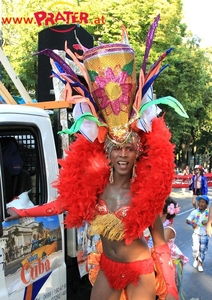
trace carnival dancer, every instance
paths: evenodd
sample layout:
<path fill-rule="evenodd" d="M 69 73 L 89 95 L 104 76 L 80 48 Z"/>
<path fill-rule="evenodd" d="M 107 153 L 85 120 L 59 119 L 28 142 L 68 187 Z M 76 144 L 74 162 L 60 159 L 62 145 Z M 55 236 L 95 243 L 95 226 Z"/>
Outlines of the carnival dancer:
<path fill-rule="evenodd" d="M 174 148 L 170 141 L 171 135 L 162 117 L 156 117 L 160 111 L 156 104 L 163 103 L 170 104 L 181 116 L 188 117 L 183 108 L 176 99 L 169 97 L 153 100 L 153 94 L 152 83 L 159 74 L 161 62 L 171 50 L 165 52 L 146 74 L 146 63 L 158 22 L 159 15 L 153 23 L 147 36 L 146 49 L 140 77 L 139 86 L 137 90 L 134 51 L 128 44 L 126 32 L 123 28 L 123 36 L 122 43 L 105 44 L 89 49 L 84 49 L 83 59 L 84 67 L 79 63 L 73 53 L 67 48 L 66 51 L 80 67 L 87 81 L 88 89 L 80 83 L 76 75 L 63 63 L 60 69 L 61 73 L 56 75 L 67 81 L 65 91 L 68 101 L 75 103 L 73 115 L 76 120 L 71 129 L 62 133 L 73 133 L 79 130 L 83 134 L 78 134 L 75 141 L 70 145 L 70 149 L 66 151 L 66 157 L 59 161 L 61 167 L 59 176 L 55 186 L 58 190 L 59 195 L 56 200 L 32 209 L 19 210 L 12 208 L 8 209 L 9 219 L 30 216 L 52 215 L 67 212 L 65 223 L 67 227 L 81 226 L 84 221 L 90 224 L 90 234 L 100 234 L 103 250 L 100 260 L 100 269 L 91 293 L 91 300 L 118 300 L 123 289 L 129 300 L 154 300 L 157 292 L 159 299 L 174 300 L 178 299 L 178 294 L 176 286 L 169 248 L 164 239 L 162 222 L 159 215 L 163 207 L 165 199 L 170 195 L 174 173 Z M 144 238 L 141 238 L 146 227 L 150 228 L 154 244 L 154 248 L 151 254 Z M 81 95 L 70 96 L 71 88 L 76 89 Z M 57 61 L 57 57 L 49 50 L 44 52 Z"/>

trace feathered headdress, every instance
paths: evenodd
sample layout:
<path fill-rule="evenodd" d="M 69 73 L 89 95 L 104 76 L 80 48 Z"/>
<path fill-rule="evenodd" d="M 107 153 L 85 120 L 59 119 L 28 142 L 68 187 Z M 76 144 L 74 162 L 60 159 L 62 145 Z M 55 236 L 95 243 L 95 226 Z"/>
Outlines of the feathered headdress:
<path fill-rule="evenodd" d="M 75 49 L 79 49 L 83 50 L 83 56 L 74 55 L 65 44 L 65 50 L 78 67 L 87 82 L 87 86 L 82 84 L 71 67 L 67 64 L 56 54 L 52 50 L 46 49 L 39 52 L 48 55 L 51 59 L 57 72 L 52 74 L 64 82 L 65 86 L 64 94 L 65 100 L 75 104 L 73 114 L 75 121 L 71 128 L 60 132 L 71 134 L 79 131 L 89 140 L 93 142 L 97 137 L 100 143 L 105 142 L 106 136 L 115 144 L 123 144 L 131 137 L 132 131 L 137 131 L 142 130 L 146 132 L 151 131 L 151 126 L 153 118 L 157 116 L 161 111 L 156 104 L 167 104 L 175 109 L 177 113 L 184 117 L 188 117 L 181 104 L 174 98 L 170 96 L 154 100 L 152 84 L 162 71 L 167 65 L 161 68 L 161 63 L 166 56 L 171 52 L 172 48 L 163 53 L 150 69 L 148 73 L 146 71 L 146 65 L 153 40 L 154 35 L 160 16 L 158 15 L 151 26 L 146 39 L 146 47 L 142 67 L 140 72 L 138 90 L 136 82 L 135 57 L 134 50 L 130 47 L 126 30 L 122 26 L 122 38 L 121 43 L 104 44 L 90 49 L 87 49 L 80 44 L 74 45 Z M 72 89 L 77 91 L 78 95 L 72 96 Z M 83 65 L 79 62 L 78 58 L 83 59 Z"/>

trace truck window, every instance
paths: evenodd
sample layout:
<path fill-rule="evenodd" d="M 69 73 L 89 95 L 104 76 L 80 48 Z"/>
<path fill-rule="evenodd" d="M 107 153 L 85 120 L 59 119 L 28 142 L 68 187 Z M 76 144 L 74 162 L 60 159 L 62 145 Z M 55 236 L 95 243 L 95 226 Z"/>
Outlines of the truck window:
<path fill-rule="evenodd" d="M 26 197 L 35 205 L 38 205 L 47 202 L 47 194 L 45 165 L 41 143 L 40 133 L 35 126 L 26 126 L 15 128 L 12 126 L 6 125 L 8 126 L 1 126 L 0 133 L 1 162 L 1 171 L 2 175 L 1 186 L 1 196 L 3 201 L 2 205 L 5 206 L 13 200 L 24 197 L 24 202 Z"/>

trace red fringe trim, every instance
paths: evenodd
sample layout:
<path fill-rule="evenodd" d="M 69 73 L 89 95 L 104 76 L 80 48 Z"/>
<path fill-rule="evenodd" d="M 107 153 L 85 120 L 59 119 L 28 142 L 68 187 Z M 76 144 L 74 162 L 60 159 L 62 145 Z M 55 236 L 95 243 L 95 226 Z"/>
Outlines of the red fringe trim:
<path fill-rule="evenodd" d="M 131 200 L 131 207 L 124 219 L 125 237 L 127 245 L 133 240 L 143 235 L 143 230 L 151 225 L 154 221 L 157 215 L 161 213 L 165 200 L 171 192 L 173 177 L 174 179 L 174 147 L 170 142 L 171 135 L 162 118 L 153 119 L 152 132 L 148 133 L 141 132 L 141 144 L 144 151 L 140 159 L 137 163 L 136 172 L 137 176 L 135 180 L 131 185 L 131 191 L 133 196 Z M 109 179 L 109 162 L 106 158 L 103 148 L 103 144 L 100 144 L 97 140 L 91 144 L 84 136 L 79 134 L 76 141 L 70 145 L 70 149 L 66 151 L 67 157 L 59 161 L 61 168 L 58 180 L 54 185 L 58 190 L 59 195 L 58 198 L 63 209 L 68 212 L 65 221 L 67 227 L 81 226 L 83 221 L 90 222 L 93 218 L 93 212 L 99 194 L 101 194 Z"/>

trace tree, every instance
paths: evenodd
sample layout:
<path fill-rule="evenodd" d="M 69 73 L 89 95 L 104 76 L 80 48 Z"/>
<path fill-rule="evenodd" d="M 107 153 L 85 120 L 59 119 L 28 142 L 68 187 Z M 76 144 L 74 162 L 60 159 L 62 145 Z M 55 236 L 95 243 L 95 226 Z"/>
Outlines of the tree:
<path fill-rule="evenodd" d="M 169 73 L 165 76 L 161 76 L 156 84 L 159 96 L 164 92 L 175 96 L 183 105 L 189 115 L 189 119 L 184 119 L 173 116 L 171 112 L 169 114 L 169 109 L 165 108 L 167 110 L 166 119 L 173 132 L 173 141 L 177 146 L 176 153 L 182 152 L 182 163 L 187 166 L 188 162 L 187 155 L 189 149 L 193 153 L 200 140 L 203 128 L 211 128 L 211 110 L 212 106 L 211 101 L 211 63 L 210 58 L 205 55 L 205 52 L 193 43 L 190 42 L 185 44 L 183 48 L 176 49 L 175 54 L 171 63 Z M 167 76 L 169 76 L 169 85 L 166 84 Z"/>
<path fill-rule="evenodd" d="M 80 11 L 89 13 L 89 23 L 81 25 L 90 32 L 94 37 L 95 44 L 102 42 L 119 42 L 121 38 L 121 25 L 125 25 L 128 31 L 130 43 L 135 50 L 137 57 L 137 70 L 139 71 L 142 61 L 145 45 L 146 35 L 152 22 L 159 12 L 161 13 L 161 21 L 156 33 L 155 49 L 151 53 L 149 64 L 166 48 L 170 41 L 174 43 L 179 39 L 178 43 L 180 39 L 181 30 L 179 28 L 179 36 L 176 32 L 176 24 L 180 24 L 182 9 L 180 5 L 181 0 L 163 1 L 158 1 L 152 0 L 147 2 L 138 0 L 133 1 L 123 0 L 119 1 L 105 0 L 101 1 L 97 0 L 94 5 L 92 1 L 72 1 L 71 8 L 75 13 Z M 12 65 L 28 91 L 36 91 L 37 62 L 37 58 L 31 55 L 37 51 L 37 32 L 47 27 L 43 21 L 40 27 L 34 23 L 34 18 L 31 24 L 13 24 L 13 21 L 9 25 L 3 24 L 4 44 L 4 51 Z M 59 11 L 70 10 L 70 5 L 63 4 L 61 9 L 60 1 L 53 6 L 51 0 L 41 4 L 38 0 L 33 1 L 23 0 L 9 1 L 3 0 L 3 19 L 10 17 L 24 17 L 29 19 L 34 17 L 34 13 L 39 11 L 50 12 L 55 14 Z M 5 72 L 3 72 L 4 82 L 9 91 L 14 92 L 14 88 Z M 103 15 L 105 18 L 105 24 L 99 21 Z M 57 24 L 61 23 L 58 16 Z M 175 31 L 175 35 L 170 33 Z M 48 26 L 52 25 L 48 23 Z"/>

